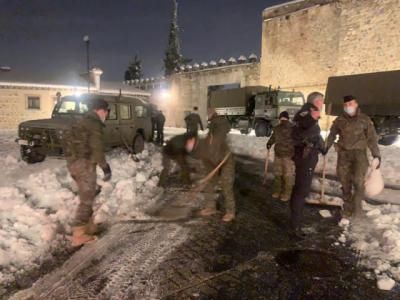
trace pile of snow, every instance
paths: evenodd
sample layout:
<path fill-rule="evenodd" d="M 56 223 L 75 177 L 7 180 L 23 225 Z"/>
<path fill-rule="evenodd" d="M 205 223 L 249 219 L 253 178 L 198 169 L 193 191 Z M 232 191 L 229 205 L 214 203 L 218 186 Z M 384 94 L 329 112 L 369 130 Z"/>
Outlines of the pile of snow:
<path fill-rule="evenodd" d="M 18 147 L 13 147 L 9 141 L 8 146 L 3 148 L 5 138 L 0 145 L 1 149 L 8 148 L 2 154 L 0 163 L 5 166 L 4 171 L 0 176 L 0 229 L 0 284 L 5 285 L 14 281 L 15 277 L 40 266 L 41 262 L 54 250 L 69 246 L 68 236 L 71 232 L 71 225 L 79 199 L 76 193 L 77 188 L 69 174 L 64 160 L 48 158 L 43 163 L 28 165 L 19 159 Z M 95 222 L 111 222 L 126 218 L 147 218 L 146 212 L 159 204 L 163 190 L 157 186 L 162 165 L 161 155 L 154 145 L 146 145 L 146 150 L 138 156 L 140 162 L 134 162 L 130 156 L 121 149 L 114 151 L 107 155 L 113 174 L 111 181 L 107 182 L 98 179 L 98 183 L 102 186 L 102 192 L 97 196 L 94 209 Z M 98 168 L 98 178 L 102 178 L 103 172 Z"/>
<path fill-rule="evenodd" d="M 400 260 L 400 206 L 389 204 L 377 206 L 370 205 L 364 202 L 363 207 L 366 213 L 366 219 L 352 222 L 344 221 L 340 224 L 343 228 L 343 234 L 338 238 L 341 243 L 349 243 L 351 248 L 361 255 L 360 264 L 365 267 L 374 271 L 375 276 L 378 281 L 378 287 L 385 289 L 389 287 L 393 288 L 392 279 L 400 282 L 400 265 L 397 264 Z M 368 273 L 369 278 L 374 274 Z"/>

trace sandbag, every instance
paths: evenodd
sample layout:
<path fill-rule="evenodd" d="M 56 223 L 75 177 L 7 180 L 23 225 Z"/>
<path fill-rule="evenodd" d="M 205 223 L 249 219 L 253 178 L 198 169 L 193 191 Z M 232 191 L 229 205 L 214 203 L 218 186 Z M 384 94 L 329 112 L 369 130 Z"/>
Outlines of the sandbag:
<path fill-rule="evenodd" d="M 372 162 L 367 171 L 364 184 L 365 186 L 365 196 L 368 197 L 372 197 L 377 195 L 383 191 L 384 187 L 384 183 L 382 175 L 380 169 L 376 169 L 377 165 L 379 164 L 379 160 L 375 158 Z"/>

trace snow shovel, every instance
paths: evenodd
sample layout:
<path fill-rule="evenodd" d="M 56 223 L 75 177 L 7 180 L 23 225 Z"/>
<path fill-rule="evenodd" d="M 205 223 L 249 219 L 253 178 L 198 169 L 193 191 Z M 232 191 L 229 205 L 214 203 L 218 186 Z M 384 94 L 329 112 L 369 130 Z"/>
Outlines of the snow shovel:
<path fill-rule="evenodd" d="M 270 149 L 267 149 L 266 160 L 265 159 L 264 175 L 263 184 L 265 185 L 267 180 L 268 168 L 269 159 Z"/>

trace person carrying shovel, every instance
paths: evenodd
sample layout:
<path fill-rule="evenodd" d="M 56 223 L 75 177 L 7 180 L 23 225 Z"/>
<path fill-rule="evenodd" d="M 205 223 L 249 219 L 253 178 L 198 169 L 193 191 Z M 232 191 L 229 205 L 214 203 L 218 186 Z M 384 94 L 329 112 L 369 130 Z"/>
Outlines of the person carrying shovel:
<path fill-rule="evenodd" d="M 215 110 L 209 109 L 208 113 L 210 122 L 209 127 L 209 133 L 205 139 L 199 139 L 193 150 L 192 156 L 202 161 L 209 175 L 204 181 L 204 191 L 212 193 L 217 185 L 221 187 L 224 200 L 225 213 L 222 219 L 225 222 L 231 222 L 235 217 L 235 201 L 233 187 L 235 176 L 235 162 L 227 143 L 227 135 L 231 128 L 229 121 L 224 116 L 220 116 L 216 114 Z M 200 211 L 200 215 L 204 217 L 211 216 L 217 212 L 215 201 L 207 201 L 205 208 Z"/>
<path fill-rule="evenodd" d="M 273 145 L 275 145 L 274 150 L 275 150 L 274 167 L 274 173 L 273 192 L 272 197 L 277 199 L 278 198 L 283 202 L 289 201 L 291 194 L 294 181 L 294 163 L 292 158 L 294 154 L 294 148 L 292 138 L 292 134 L 293 126 L 289 120 L 289 115 L 287 111 L 282 111 L 279 116 L 279 120 L 280 124 L 274 128 L 273 134 L 266 144 L 267 149 L 270 150 Z"/>

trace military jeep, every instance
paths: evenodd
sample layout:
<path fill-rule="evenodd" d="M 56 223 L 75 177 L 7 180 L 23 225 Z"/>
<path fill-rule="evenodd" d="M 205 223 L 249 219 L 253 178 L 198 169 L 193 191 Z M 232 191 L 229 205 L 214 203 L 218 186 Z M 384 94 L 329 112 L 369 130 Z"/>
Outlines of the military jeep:
<path fill-rule="evenodd" d="M 144 148 L 144 141 L 150 141 L 152 132 L 150 105 L 147 101 L 132 96 L 101 94 L 86 94 L 79 96 L 68 96 L 61 98 L 54 108 L 50 119 L 30 120 L 19 124 L 18 134 L 19 138 L 15 141 L 20 145 L 21 155 L 22 159 L 29 163 L 41 162 L 48 156 L 63 157 L 63 138 L 73 123 L 78 122 L 89 109 L 91 100 L 100 97 L 108 102 L 110 111 L 107 119 L 105 123 L 106 126 L 104 130 L 105 136 L 104 141 L 106 150 L 116 147 L 125 147 L 135 154 L 141 152 Z"/>

